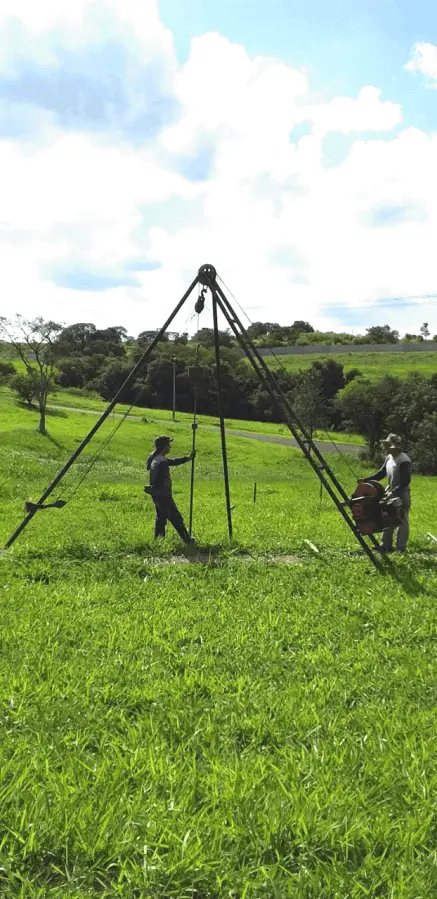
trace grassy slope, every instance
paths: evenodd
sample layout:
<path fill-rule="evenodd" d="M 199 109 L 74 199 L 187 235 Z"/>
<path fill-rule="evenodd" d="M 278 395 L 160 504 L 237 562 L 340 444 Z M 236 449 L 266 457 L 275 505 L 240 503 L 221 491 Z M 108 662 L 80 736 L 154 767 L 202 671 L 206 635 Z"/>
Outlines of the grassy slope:
<path fill-rule="evenodd" d="M 68 408 L 100 412 L 104 410 L 107 404 L 101 399 L 90 396 L 81 396 L 66 390 L 61 390 L 49 400 L 50 408 L 57 409 Z M 271 435 L 282 435 L 287 436 L 289 432 L 285 425 L 263 422 L 232 419 L 226 419 L 226 427 L 230 430 Z M 172 422 L 172 411 L 135 407 L 128 414 L 146 418 L 152 423 L 165 423 Z M 328 440 L 330 436 L 336 441 L 343 443 L 351 443 L 357 445 L 364 445 L 365 441 L 361 436 L 347 432 L 322 432 L 315 432 L 315 438 L 322 440 Z M 201 425 L 219 428 L 219 421 L 217 417 L 204 415 L 199 415 L 198 420 Z M 191 413 L 176 412 L 176 423 L 191 427 L 193 417 Z M 120 403 L 116 408 L 116 413 L 122 413 L 128 410 L 128 406 Z"/>
<path fill-rule="evenodd" d="M 375 379 L 388 375 L 397 376 L 403 378 L 410 372 L 417 372 L 429 377 L 437 372 L 437 352 L 391 352 L 371 353 L 364 350 L 356 353 L 321 354 L 316 352 L 309 354 L 302 354 L 290 356 L 283 355 L 276 357 L 289 372 L 294 372 L 308 368 L 314 360 L 334 359 L 343 364 L 345 369 L 357 368 L 366 376 Z M 276 358 L 267 355 L 265 360 L 274 368 L 279 367 Z M 12 359 L 13 363 L 20 372 L 25 371 L 25 367 L 21 360 Z"/>
<path fill-rule="evenodd" d="M 436 894 L 435 858 L 437 759 L 435 740 L 436 629 L 437 566 L 422 534 L 436 526 L 435 480 L 415 478 L 412 555 L 396 562 L 397 577 L 385 579 L 369 571 L 365 561 L 343 552 L 354 543 L 325 498 L 319 514 L 318 486 L 296 451 L 229 438 L 236 546 L 205 565 L 157 564 L 173 558 L 178 542 L 170 535 L 157 554 L 149 544 L 153 512 L 142 492 L 144 456 L 155 429 L 140 422 L 126 422 L 76 497 L 64 510 L 40 513 L 11 553 L 0 559 L 1 632 L 0 636 L 1 822 L 0 893 L 6 899 L 46 897 L 201 897 L 214 899 L 390 897 L 413 899 Z M 0 408 L 0 536 L 3 540 L 20 519 L 23 499 L 35 497 L 88 427 L 88 417 L 78 413 L 50 419 L 51 440 L 35 434 L 36 415 L 18 410 L 3 397 Z M 225 528 L 218 436 L 200 431 L 195 516 L 196 532 L 207 543 L 222 542 Z M 176 471 L 177 499 L 187 509 L 189 466 Z M 279 550 L 297 553 L 298 565 L 268 564 L 264 556 Z M 320 561 L 301 549 L 306 536 L 325 548 Z M 258 505 L 251 502 L 253 480 L 260 483 Z M 252 551 L 252 562 L 238 553 L 238 548 Z"/>
<path fill-rule="evenodd" d="M 346 371 L 356 367 L 364 375 L 375 380 L 386 375 L 390 375 L 404 378 L 411 372 L 417 372 L 429 377 L 437 372 L 437 352 L 424 352 L 398 353 L 394 352 L 370 353 L 366 352 L 352 353 L 344 353 L 324 355 L 315 353 L 306 355 L 287 356 L 283 355 L 276 358 L 266 355 L 266 361 L 274 368 L 278 368 L 277 358 L 288 372 L 295 372 L 309 368 L 312 362 L 318 360 L 333 359 L 343 364 Z"/>

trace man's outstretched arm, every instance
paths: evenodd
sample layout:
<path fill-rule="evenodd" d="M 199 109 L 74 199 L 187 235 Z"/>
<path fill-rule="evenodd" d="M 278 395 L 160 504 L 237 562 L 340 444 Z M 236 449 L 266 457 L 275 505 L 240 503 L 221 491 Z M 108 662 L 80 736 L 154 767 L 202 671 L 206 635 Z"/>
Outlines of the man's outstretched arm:
<path fill-rule="evenodd" d="M 171 459 L 171 458 L 166 459 L 168 465 L 171 466 L 176 466 L 187 463 L 187 462 L 191 461 L 192 457 L 192 454 L 185 456 Z"/>
<path fill-rule="evenodd" d="M 386 462 L 384 462 L 380 469 L 374 474 L 360 479 L 360 482 L 372 480 L 379 481 L 383 480 L 387 475 Z"/>

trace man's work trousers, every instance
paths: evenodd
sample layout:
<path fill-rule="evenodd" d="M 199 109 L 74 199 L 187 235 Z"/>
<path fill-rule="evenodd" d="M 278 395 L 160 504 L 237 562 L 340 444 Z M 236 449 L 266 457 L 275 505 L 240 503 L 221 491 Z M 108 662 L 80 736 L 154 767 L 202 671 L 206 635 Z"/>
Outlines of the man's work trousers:
<path fill-rule="evenodd" d="M 152 497 L 154 502 L 156 511 L 155 528 L 155 539 L 165 536 L 167 520 L 170 522 L 184 543 L 190 543 L 190 536 L 185 526 L 183 518 L 171 496 L 166 497 Z"/>
<path fill-rule="evenodd" d="M 406 548 L 409 536 L 409 514 L 411 505 L 410 492 L 408 489 L 399 493 L 402 503 L 404 518 L 397 530 L 396 547 L 398 551 L 404 552 Z M 396 528 L 390 527 L 383 530 L 382 537 L 382 545 L 387 552 L 393 550 L 393 539 Z"/>

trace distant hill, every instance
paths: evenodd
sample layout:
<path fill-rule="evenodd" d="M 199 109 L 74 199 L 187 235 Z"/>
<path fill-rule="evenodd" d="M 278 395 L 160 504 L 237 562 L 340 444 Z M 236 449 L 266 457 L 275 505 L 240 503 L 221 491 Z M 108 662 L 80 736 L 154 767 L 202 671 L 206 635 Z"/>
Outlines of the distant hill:
<path fill-rule="evenodd" d="M 269 367 L 274 368 L 281 367 L 291 374 L 309 368 L 314 361 L 325 359 L 334 359 L 343 365 L 345 372 L 352 369 L 358 370 L 365 376 L 374 380 L 390 375 L 402 378 L 414 371 L 428 377 L 437 373 L 437 348 L 433 351 L 412 351 L 392 352 L 396 345 L 389 348 L 380 346 L 377 351 L 367 349 L 363 346 L 353 348 L 353 352 L 345 352 L 346 347 L 330 347 L 328 352 L 311 352 L 300 353 L 273 355 L 267 350 L 263 351 L 264 358 Z"/>

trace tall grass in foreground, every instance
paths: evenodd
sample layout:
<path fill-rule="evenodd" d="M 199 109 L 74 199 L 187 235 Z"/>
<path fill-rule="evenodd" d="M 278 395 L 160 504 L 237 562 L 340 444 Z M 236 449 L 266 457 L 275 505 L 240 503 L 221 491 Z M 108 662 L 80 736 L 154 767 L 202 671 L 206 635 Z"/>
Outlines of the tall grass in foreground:
<path fill-rule="evenodd" d="M 151 543 L 152 508 L 142 493 L 144 461 L 155 427 L 127 421 L 75 498 L 61 511 L 40 512 L 12 551 L 0 560 L 0 895 L 6 899 L 93 897 L 212 899 L 395 897 L 399 899 L 434 896 L 437 886 L 435 845 L 437 769 L 435 737 L 437 566 L 424 533 L 436 527 L 434 479 L 414 479 L 411 554 L 396 563 L 394 577 L 380 577 L 358 555 L 346 528 L 325 497 L 320 508 L 319 485 L 295 450 L 229 438 L 235 544 L 227 546 L 218 435 L 200 432 L 195 503 L 195 534 L 211 549 L 205 565 L 184 558 L 172 534 L 158 551 Z M 36 435 L 32 415 L 4 402 L 0 408 L 0 536 L 3 542 L 21 517 L 24 498 L 35 498 L 88 427 L 89 419 L 78 413 L 50 418 L 50 440 Z M 189 467 L 174 474 L 178 502 L 187 509 Z M 175 453 L 189 449 L 189 435 L 176 430 Z M 353 478 L 340 460 L 334 462 L 343 481 L 352 487 Z M 321 547 L 320 559 L 303 547 L 306 537 Z M 258 503 L 252 500 L 253 481 L 258 483 Z"/>

